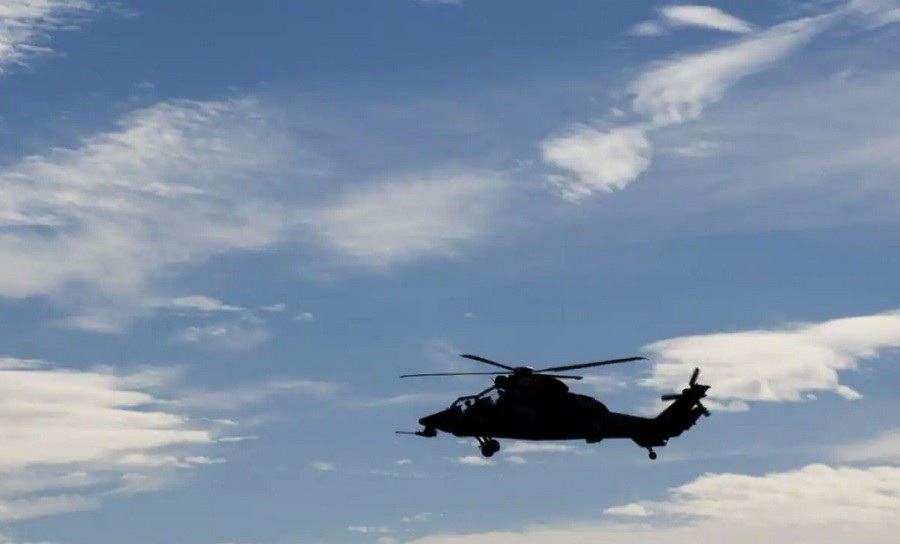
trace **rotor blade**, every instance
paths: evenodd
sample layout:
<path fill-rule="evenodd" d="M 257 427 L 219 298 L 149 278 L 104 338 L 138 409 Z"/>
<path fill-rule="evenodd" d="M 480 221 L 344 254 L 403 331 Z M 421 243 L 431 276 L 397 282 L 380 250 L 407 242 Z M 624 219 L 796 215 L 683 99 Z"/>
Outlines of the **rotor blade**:
<path fill-rule="evenodd" d="M 427 373 L 413 374 L 401 375 L 400 378 L 411 377 L 436 376 L 454 376 L 477 375 L 497 375 L 508 374 L 505 372 L 465 372 L 461 373 Z"/>
<path fill-rule="evenodd" d="M 664 401 L 677 400 L 681 398 L 683 396 L 680 394 L 666 394 L 661 396 L 661 400 Z"/>
<path fill-rule="evenodd" d="M 580 380 L 584 378 L 581 376 L 568 375 L 546 374 L 541 373 L 539 375 L 547 377 L 555 378 L 560 379 L 569 379 Z"/>
<path fill-rule="evenodd" d="M 691 386 L 695 385 L 697 379 L 699 375 L 700 370 L 699 368 L 695 368 L 694 372 L 693 372 L 690 380 L 689 383 Z"/>
<path fill-rule="evenodd" d="M 496 385 L 492 385 L 479 393 L 474 397 L 478 398 L 486 394 L 495 389 L 496 389 Z"/>
<path fill-rule="evenodd" d="M 461 357 L 481 362 L 502 368 L 506 369 L 510 371 L 514 371 L 514 368 L 476 355 L 468 354 L 462 354 Z"/>
<path fill-rule="evenodd" d="M 644 357 L 629 357 L 627 358 L 623 358 L 587 363 L 563 366 L 553 367 L 538 370 L 534 372 L 557 371 L 572 370 L 597 366 L 647 359 Z"/>

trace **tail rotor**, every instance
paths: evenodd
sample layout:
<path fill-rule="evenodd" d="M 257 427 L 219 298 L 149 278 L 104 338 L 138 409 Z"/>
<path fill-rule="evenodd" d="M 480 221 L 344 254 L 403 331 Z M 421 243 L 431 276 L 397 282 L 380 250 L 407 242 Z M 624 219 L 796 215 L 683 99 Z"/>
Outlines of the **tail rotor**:
<path fill-rule="evenodd" d="M 677 401 L 685 399 L 699 407 L 702 411 L 707 418 L 710 414 L 706 407 L 699 400 L 706 397 L 706 393 L 711 386 L 697 383 L 700 371 L 700 368 L 695 368 L 689 381 L 689 386 L 683 389 L 681 393 L 665 394 L 661 396 L 661 400 L 666 401 Z"/>

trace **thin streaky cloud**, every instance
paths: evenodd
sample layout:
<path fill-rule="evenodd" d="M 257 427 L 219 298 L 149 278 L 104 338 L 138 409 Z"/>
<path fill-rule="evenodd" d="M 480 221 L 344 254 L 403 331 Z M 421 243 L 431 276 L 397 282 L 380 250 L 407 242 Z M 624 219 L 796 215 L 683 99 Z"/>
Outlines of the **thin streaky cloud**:
<path fill-rule="evenodd" d="M 449 258 L 455 256 L 461 248 L 478 241 L 489 232 L 508 186 L 506 179 L 489 172 L 464 172 L 443 174 L 411 175 L 401 179 L 369 184 L 342 195 L 337 201 L 318 210 L 311 219 L 311 225 L 326 246 L 352 263 L 379 268 L 412 261 L 425 257 Z"/>
<path fill-rule="evenodd" d="M 648 20 L 636 24 L 629 29 L 629 34 L 637 36 L 648 37 L 661 36 L 667 33 L 666 29 L 657 21 Z"/>
<path fill-rule="evenodd" d="M 660 14 L 667 24 L 676 27 L 691 26 L 741 34 L 751 32 L 754 28 L 750 23 L 727 13 L 718 8 L 704 5 L 673 5 L 660 8 Z"/>
<path fill-rule="evenodd" d="M 575 203 L 596 193 L 625 188 L 650 167 L 653 149 L 649 134 L 664 127 L 697 120 L 709 105 L 721 100 L 726 90 L 744 78 L 772 66 L 826 28 L 835 16 L 830 14 L 785 22 L 750 36 L 735 43 L 703 52 L 677 56 L 660 62 L 643 72 L 627 85 L 627 92 L 633 96 L 631 106 L 634 113 L 646 118 L 647 122 L 601 129 L 579 126 L 571 127 L 566 134 L 552 136 L 540 144 L 544 163 L 564 171 L 565 175 L 549 175 L 548 180 L 561 198 Z"/>
<path fill-rule="evenodd" d="M 281 395 L 289 395 L 322 399 L 331 397 L 340 389 L 340 385 L 334 383 L 311 380 L 271 380 L 255 384 L 247 384 L 229 389 L 217 390 L 204 390 L 190 389 L 181 391 L 178 399 L 166 402 L 177 407 L 207 410 L 230 411 L 239 409 L 247 406 L 261 403 Z"/>
<path fill-rule="evenodd" d="M 643 73 L 628 85 L 628 90 L 633 96 L 632 107 L 635 112 L 649 118 L 653 126 L 659 127 L 697 119 L 706 107 L 722 98 L 725 91 L 747 76 L 761 71 L 784 59 L 787 55 L 825 29 L 833 20 L 834 15 L 825 15 L 785 22 L 751 36 L 734 44 L 700 53 L 681 56 L 665 61 Z"/>
<path fill-rule="evenodd" d="M 281 239 L 289 221 L 284 205 L 259 191 L 255 178 L 273 174 L 290 154 L 277 130 L 269 124 L 255 101 L 249 99 L 220 102 L 168 101 L 133 112 L 120 121 L 119 128 L 87 138 L 79 146 L 30 157 L 0 171 L 0 226 L 7 227 L 0 235 L 0 256 L 6 264 L 0 271 L 0 295 L 18 298 L 45 294 L 95 309 L 112 308 L 107 320 L 115 323 L 120 316 L 113 310 L 123 304 L 138 308 L 144 306 L 156 278 L 172 267 L 222 252 L 259 250 Z"/>
<path fill-rule="evenodd" d="M 160 305 L 166 308 L 178 310 L 193 310 L 203 312 L 239 312 L 245 310 L 242 308 L 226 304 L 216 298 L 200 295 L 188 295 L 190 296 L 176 297 Z"/>
<path fill-rule="evenodd" d="M 49 53 L 52 49 L 48 46 L 47 33 L 70 27 L 80 19 L 85 18 L 97 11 L 96 3 L 85 0 L 15 0 L 0 3 L 0 75 L 8 72 L 11 66 L 23 66 L 33 55 Z"/>
<path fill-rule="evenodd" d="M 337 470 L 334 464 L 329 462 L 321 461 L 315 461 L 310 464 L 315 470 L 323 472 L 331 472 Z"/>

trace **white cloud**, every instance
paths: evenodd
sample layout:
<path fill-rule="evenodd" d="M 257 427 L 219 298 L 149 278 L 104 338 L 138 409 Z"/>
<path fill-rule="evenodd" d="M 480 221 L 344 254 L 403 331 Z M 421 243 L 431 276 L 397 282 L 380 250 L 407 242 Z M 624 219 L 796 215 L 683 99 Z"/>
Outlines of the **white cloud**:
<path fill-rule="evenodd" d="M 606 207 L 595 228 L 629 222 L 631 234 L 653 237 L 671 237 L 675 232 L 708 234 L 805 231 L 874 225 L 895 225 L 900 217 L 900 193 L 896 189 L 897 173 L 900 169 L 900 134 L 894 121 L 900 113 L 900 104 L 895 98 L 900 92 L 900 75 L 892 68 L 835 74 L 828 67 L 826 76 L 800 78 L 790 85 L 760 88 L 738 94 L 727 105 L 705 114 L 703 123 L 673 126 L 654 135 L 654 144 L 660 153 L 646 184 L 621 197 L 620 206 Z M 690 142 L 710 142 L 695 150 L 716 149 L 701 160 L 671 157 L 671 151 L 695 146 Z M 776 127 L 770 119 L 779 119 Z"/>
<path fill-rule="evenodd" d="M 894 463 L 900 464 L 900 429 L 894 428 L 883 432 L 874 438 L 850 444 L 839 446 L 831 449 L 836 460 L 843 462 L 867 462 L 874 461 Z"/>
<path fill-rule="evenodd" d="M 900 347 L 900 309 L 879 314 L 849 317 L 816 323 L 791 325 L 779 329 L 716 333 L 667 339 L 643 347 L 657 360 L 650 371 L 650 376 L 640 383 L 668 392 L 683 389 L 694 367 L 702 368 L 700 382 L 711 385 L 709 396 L 715 407 L 715 401 L 801 401 L 808 392 L 831 391 L 848 399 L 858 399 L 860 394 L 839 382 L 838 371 L 855 369 L 861 360 L 876 357 L 880 351 Z"/>
<path fill-rule="evenodd" d="M 180 393 L 179 398 L 168 402 L 179 407 L 209 410 L 236 410 L 251 404 L 256 404 L 272 398 L 277 395 L 289 394 L 315 397 L 320 399 L 330 397 L 339 389 L 339 385 L 331 383 L 311 380 L 271 380 L 263 383 L 245 385 L 221 391 L 185 390 Z"/>
<path fill-rule="evenodd" d="M 607 393 L 628 388 L 628 383 L 624 380 L 614 376 L 610 376 L 584 376 L 579 383 L 590 387 L 597 393 Z"/>
<path fill-rule="evenodd" d="M 589 127 L 574 127 L 569 134 L 549 139 L 541 143 L 543 160 L 547 163 L 574 174 L 576 178 L 564 177 L 551 177 L 550 181 L 558 188 L 562 197 L 570 201 L 577 201 L 597 191 L 610 192 L 616 189 L 623 189 L 649 167 L 652 147 L 643 129 L 636 127 L 621 127 L 602 132 Z"/>
<path fill-rule="evenodd" d="M 311 321 L 315 318 L 314 317 L 313 313 L 309 312 L 303 312 L 294 317 L 295 322 L 296 321 L 300 321 L 305 322 Z"/>
<path fill-rule="evenodd" d="M 279 240 L 295 219 L 273 189 L 272 180 L 290 156 L 286 140 L 257 103 L 249 99 L 218 102 L 171 101 L 137 111 L 120 121 L 118 129 L 85 139 L 79 147 L 28 157 L 0 172 L 0 257 L 6 265 L 0 270 L 0 295 L 11 297 L 54 295 L 74 305 L 102 306 L 91 323 L 121 323 L 118 304 L 144 305 L 153 282 L 173 267 L 223 252 L 261 249 Z"/>
<path fill-rule="evenodd" d="M 0 423 L 7 445 L 0 449 L 0 520 L 11 521 L 58 513 L 97 508 L 105 496 L 145 491 L 178 482 L 177 471 L 220 461 L 202 454 L 215 443 L 216 424 L 202 424 L 176 412 L 165 409 L 166 402 L 150 392 L 151 388 L 173 388 L 161 376 L 173 374 L 144 372 L 126 373 L 102 369 L 70 370 L 28 360 L 17 366 L 14 359 L 6 358 L 0 372 Z M 145 485 L 138 487 L 129 484 L 141 477 Z"/>
<path fill-rule="evenodd" d="M 666 29 L 656 21 L 643 21 L 636 24 L 629 29 L 629 34 L 637 36 L 647 37 L 652 36 L 660 36 L 666 34 Z"/>
<path fill-rule="evenodd" d="M 572 445 L 537 442 L 524 442 L 516 441 L 503 447 L 502 451 L 508 454 L 548 453 L 567 453 L 577 451 Z"/>
<path fill-rule="evenodd" d="M 849 9 L 855 11 L 859 14 L 864 16 L 872 25 L 877 27 L 896 23 L 900 22 L 900 1 L 896 0 L 851 0 L 848 4 Z"/>
<path fill-rule="evenodd" d="M 42 541 L 38 542 L 32 541 L 24 541 L 16 539 L 6 535 L 0 534 L 0 544 L 55 544 L 48 541 Z"/>
<path fill-rule="evenodd" d="M 565 200 L 576 202 L 599 192 L 608 192 L 624 188 L 648 170 L 651 164 L 653 146 L 650 136 L 652 132 L 666 126 L 696 120 L 707 106 L 720 100 L 726 90 L 747 76 L 761 71 L 779 61 L 825 28 L 834 16 L 824 15 L 783 23 L 726 46 L 702 52 L 678 56 L 661 62 L 642 73 L 629 84 L 627 90 L 634 97 L 631 104 L 634 112 L 649 119 L 650 124 L 637 124 L 601 129 L 584 126 L 572 127 L 568 135 L 552 137 L 542 142 L 542 157 L 545 163 L 567 171 L 571 176 L 549 176 L 550 182 Z M 674 12 L 676 16 L 686 17 L 684 10 Z M 655 32 L 648 26 L 644 32 Z"/>
<path fill-rule="evenodd" d="M 262 311 L 279 313 L 286 310 L 286 305 L 282 303 L 276 303 L 278 304 L 267 305 L 260 308 Z"/>
<path fill-rule="evenodd" d="M 699 158 L 712 156 L 718 146 L 716 143 L 704 140 L 693 142 L 685 144 L 671 147 L 663 150 L 665 153 L 681 157 L 692 158 Z"/>
<path fill-rule="evenodd" d="M 759 72 L 780 60 L 824 29 L 831 18 L 825 15 L 811 18 L 789 21 L 755 34 L 734 44 L 700 53 L 681 56 L 663 62 L 658 66 L 643 73 L 629 85 L 629 91 L 634 94 L 632 105 L 635 112 L 649 117 L 657 127 L 697 119 L 706 106 L 719 100 L 727 89 L 746 76 Z"/>
<path fill-rule="evenodd" d="M 412 463 L 413 462 L 409 459 L 400 459 L 396 461 L 395 464 L 400 465 L 407 465 Z"/>
<path fill-rule="evenodd" d="M 224 436 L 219 438 L 218 437 L 218 442 L 227 443 L 235 443 L 247 441 L 253 441 L 258 440 L 258 436 Z"/>
<path fill-rule="evenodd" d="M 401 262 L 408 262 L 423 257 L 449 257 L 455 255 L 460 245 L 473 242 L 482 236 L 492 223 L 506 185 L 504 180 L 491 173 L 467 173 L 459 174 L 416 176 L 400 180 L 366 185 L 345 194 L 339 201 L 316 212 L 310 222 L 328 247 L 358 263 L 379 267 Z"/>
<path fill-rule="evenodd" d="M 236 312 L 243 311 L 244 308 L 228 305 L 214 298 L 201 295 L 193 295 L 174 298 L 168 301 L 164 306 L 171 309 L 182 310 L 193 310 L 203 312 Z"/>
<path fill-rule="evenodd" d="M 482 456 L 470 455 L 457 458 L 456 462 L 460 464 L 472 466 L 490 466 L 495 464 Z"/>
<path fill-rule="evenodd" d="M 46 296 L 76 313 L 56 324 L 106 333 L 121 330 L 132 316 L 159 309 L 159 290 L 184 268 L 216 255 L 260 251 L 281 243 L 321 243 L 344 263 L 383 266 L 429 257 L 448 257 L 482 237 L 497 220 L 497 207 L 505 202 L 507 180 L 493 173 L 411 174 L 384 182 L 352 182 L 344 184 L 343 194 L 331 195 L 305 188 L 303 175 L 322 173 L 314 167 L 308 147 L 284 127 L 283 114 L 252 98 L 204 102 L 175 99 L 138 110 L 122 118 L 114 129 L 85 138 L 75 146 L 25 158 L 0 169 L 0 257 L 5 265 L 0 271 L 0 296 L 15 298 Z M 202 294 L 174 299 L 184 309 L 225 310 L 229 305 Z M 187 338 L 222 335 L 219 329 L 191 330 Z M 301 313 L 298 320 L 310 320 L 313 314 Z M 265 309 L 277 312 L 280 304 Z"/>
<path fill-rule="evenodd" d="M 867 469 L 810 465 L 797 470 L 753 476 L 738 474 L 706 474 L 689 483 L 670 490 L 668 499 L 660 501 L 644 501 L 607 508 L 608 521 L 529 526 L 517 530 L 464 534 L 437 534 L 407 541 L 418 544 L 500 544 L 512 541 L 526 544 L 548 542 L 564 544 L 585 544 L 601 541 L 607 544 L 691 544 L 696 542 L 719 541 L 740 544 L 765 544 L 771 542 L 809 541 L 824 544 L 893 543 L 900 526 L 900 467 L 872 467 Z M 631 523 L 621 519 L 635 517 Z"/>
<path fill-rule="evenodd" d="M 228 350 L 246 350 L 254 348 L 270 339 L 271 333 L 261 324 L 255 320 L 237 320 L 229 322 L 224 322 L 203 326 L 193 326 L 183 329 L 179 335 L 179 341 L 190 344 L 200 344 Z"/>
<path fill-rule="evenodd" d="M 446 395 L 435 393 L 411 393 L 392 396 L 361 403 L 362 406 L 375 408 L 380 407 L 402 406 L 431 403 L 446 400 Z"/>
<path fill-rule="evenodd" d="M 674 5 L 660 8 L 660 14 L 669 25 L 676 26 L 694 26 L 718 30 L 726 32 L 741 33 L 751 32 L 753 28 L 751 24 L 743 20 L 714 7 L 701 5 Z"/>
<path fill-rule="evenodd" d="M 394 531 L 390 528 L 385 526 L 371 527 L 373 526 L 348 526 L 348 531 L 366 534 L 374 533 L 377 534 L 384 534 L 391 533 Z"/>
<path fill-rule="evenodd" d="M 412 516 L 406 516 L 401 519 L 405 522 L 424 522 L 428 520 L 432 515 L 428 512 L 422 512 L 416 514 Z"/>
<path fill-rule="evenodd" d="M 634 503 L 633 503 L 622 506 L 617 506 L 611 507 L 605 510 L 605 513 L 609 515 L 620 516 L 642 517 L 650 515 L 647 508 L 640 504 Z"/>
<path fill-rule="evenodd" d="M 688 516 L 700 521 L 752 526 L 761 523 L 772 526 L 815 525 L 826 521 L 837 524 L 882 524 L 897 525 L 900 512 L 900 467 L 857 468 L 853 467 L 833 467 L 815 463 L 797 470 L 754 476 L 739 474 L 709 474 L 671 490 L 669 500 L 638 502 L 652 515 Z"/>
<path fill-rule="evenodd" d="M 520 465 L 525 464 L 527 464 L 527 460 L 524 458 L 520 456 L 509 456 L 504 458 L 504 460 L 512 464 Z"/>
<path fill-rule="evenodd" d="M 333 463 L 326 462 L 322 461 L 315 461 L 310 464 L 315 470 L 322 471 L 334 471 L 335 467 Z"/>
<path fill-rule="evenodd" d="M 65 28 L 70 28 L 77 18 L 87 16 L 96 10 L 94 3 L 86 0 L 6 0 L 0 4 L 0 73 L 4 73 L 10 65 L 23 65 L 29 57 L 37 53 L 46 53 L 50 51 L 45 39 L 48 32 Z"/>

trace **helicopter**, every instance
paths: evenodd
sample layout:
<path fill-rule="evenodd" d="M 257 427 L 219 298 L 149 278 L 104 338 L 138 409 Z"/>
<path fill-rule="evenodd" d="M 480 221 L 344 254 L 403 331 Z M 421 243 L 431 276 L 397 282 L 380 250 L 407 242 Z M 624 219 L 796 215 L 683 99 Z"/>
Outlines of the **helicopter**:
<path fill-rule="evenodd" d="M 710 413 L 700 401 L 711 387 L 697 382 L 701 369 L 695 368 L 685 388 L 679 393 L 661 395 L 662 402 L 674 401 L 653 418 L 610 411 L 603 402 L 591 396 L 571 392 L 562 379 L 581 380 L 582 376 L 559 374 L 566 371 L 641 360 L 646 357 L 631 357 L 538 369 L 528 366 L 512 367 L 477 355 L 463 354 L 462 357 L 504 369 L 504 372 L 468 372 L 407 374 L 400 377 L 494 375 L 493 385 L 476 394 L 459 397 L 447 408 L 418 419 L 423 429 L 413 432 L 397 430 L 397 434 L 410 434 L 425 437 L 434 437 L 441 431 L 457 437 L 474 437 L 483 457 L 491 457 L 500 450 L 499 438 L 533 441 L 562 440 L 582 440 L 591 444 L 608 439 L 629 439 L 648 452 L 651 460 L 658 458 L 654 448 L 665 446 L 671 438 L 677 437 L 695 425 L 701 415 L 708 417 Z M 498 398 L 489 396 L 495 390 Z"/>

